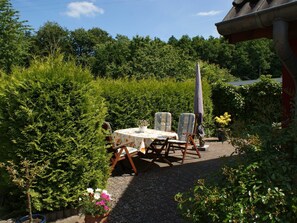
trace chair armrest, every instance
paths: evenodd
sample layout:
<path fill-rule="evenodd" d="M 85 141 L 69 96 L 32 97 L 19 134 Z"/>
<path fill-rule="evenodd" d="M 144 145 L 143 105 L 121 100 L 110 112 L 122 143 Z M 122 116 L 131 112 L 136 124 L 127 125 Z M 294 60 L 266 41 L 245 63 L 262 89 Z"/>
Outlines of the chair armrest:
<path fill-rule="evenodd" d="M 126 146 L 133 143 L 133 141 L 129 141 L 129 142 L 124 143 L 114 146 L 113 149 L 116 149 L 120 148 L 124 146 Z"/>
<path fill-rule="evenodd" d="M 183 134 L 183 135 L 187 135 L 187 137 L 191 136 L 193 137 L 198 134 L 186 132 L 184 133 Z"/>
<path fill-rule="evenodd" d="M 193 133 L 186 132 L 182 134 L 185 135 L 186 135 L 186 141 L 189 142 L 189 141 L 192 142 L 190 141 L 194 142 L 194 139 L 197 134 Z"/>

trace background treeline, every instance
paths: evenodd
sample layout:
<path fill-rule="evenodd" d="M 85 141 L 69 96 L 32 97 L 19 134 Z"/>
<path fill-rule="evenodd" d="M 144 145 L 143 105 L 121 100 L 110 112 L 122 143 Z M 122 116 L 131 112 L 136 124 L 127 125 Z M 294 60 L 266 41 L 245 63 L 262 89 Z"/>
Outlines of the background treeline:
<path fill-rule="evenodd" d="M 241 43 L 234 45 L 229 44 L 222 38 L 215 38 L 211 37 L 207 39 L 199 36 L 191 38 L 185 35 L 178 39 L 172 36 L 167 42 L 155 38 L 136 36 L 131 39 L 122 35 L 117 35 L 114 39 L 105 31 L 99 28 L 95 28 L 87 30 L 81 28 L 73 31 L 70 31 L 53 22 L 48 22 L 35 33 L 31 33 L 32 48 L 30 53 L 42 56 L 59 49 L 65 54 L 76 58 L 77 63 L 86 66 L 90 67 L 94 76 L 115 78 L 124 77 L 135 77 L 140 79 L 150 77 L 164 78 L 165 77 L 185 78 L 190 77 L 192 62 L 199 59 L 217 65 L 222 68 L 226 68 L 234 76 L 244 79 L 256 79 L 262 74 L 270 74 L 273 76 L 280 76 L 279 61 L 273 50 L 272 42 L 269 40 L 260 40 Z"/>
<path fill-rule="evenodd" d="M 107 32 L 99 28 L 94 28 L 87 30 L 82 28 L 73 30 L 69 30 L 62 27 L 56 22 L 48 22 L 38 29 L 34 31 L 27 26 L 25 22 L 19 20 L 18 12 L 14 10 L 8 1 L 2 1 L 0 7 L 0 22 L 1 26 L 0 35 L 0 65 L 1 69 L 7 72 L 11 72 L 11 67 L 15 65 L 28 66 L 33 57 L 44 57 L 59 52 L 64 54 L 66 58 L 75 58 L 76 64 L 89 67 L 92 73 L 96 77 L 108 77 L 112 78 L 131 77 L 141 79 L 150 77 L 161 78 L 173 77 L 179 79 L 186 79 L 192 75 L 193 62 L 200 60 L 204 61 L 210 64 L 216 64 L 219 68 L 223 68 L 229 71 L 232 75 L 241 79 L 256 79 L 262 74 L 264 75 L 269 74 L 273 77 L 280 77 L 280 63 L 273 49 L 273 43 L 269 40 L 258 40 L 240 43 L 233 45 L 229 44 L 222 38 L 209 37 L 208 39 L 198 36 L 191 38 L 185 35 L 178 39 L 173 36 L 166 41 L 156 38 L 136 36 L 131 39 L 122 35 L 118 35 L 114 38 Z"/>

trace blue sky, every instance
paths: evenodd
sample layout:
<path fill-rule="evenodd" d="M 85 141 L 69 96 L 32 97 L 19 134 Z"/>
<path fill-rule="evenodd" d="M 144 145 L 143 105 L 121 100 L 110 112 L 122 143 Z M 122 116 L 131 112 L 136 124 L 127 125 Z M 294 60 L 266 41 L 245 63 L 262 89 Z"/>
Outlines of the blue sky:
<path fill-rule="evenodd" d="M 143 36 L 158 37 L 166 42 L 172 35 L 179 39 L 183 35 L 187 35 L 191 37 L 198 36 L 202 36 L 207 39 L 210 36 L 219 37 L 216 28 L 215 23 L 220 22 L 228 12 L 232 5 L 232 0 L 10 0 L 14 8 L 19 11 L 22 20 L 28 20 L 28 24 L 37 30 L 48 21 L 56 22 L 63 27 L 72 30 L 79 28 L 89 29 L 94 27 L 98 27 L 106 31 L 114 37 L 118 34 L 124 35 L 130 38 L 136 35 Z"/>

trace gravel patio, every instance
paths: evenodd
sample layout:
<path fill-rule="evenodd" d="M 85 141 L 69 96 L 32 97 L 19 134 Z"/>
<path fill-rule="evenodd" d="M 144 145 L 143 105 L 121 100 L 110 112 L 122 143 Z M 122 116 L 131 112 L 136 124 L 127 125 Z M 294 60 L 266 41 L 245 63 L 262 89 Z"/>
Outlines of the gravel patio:
<path fill-rule="evenodd" d="M 202 158 L 188 154 L 183 165 L 181 165 L 181 153 L 177 150 L 175 154 L 170 154 L 176 158 L 170 160 L 174 164 L 171 168 L 167 163 L 155 162 L 151 166 L 150 159 L 135 157 L 134 161 L 139 173 L 137 177 L 133 175 L 119 165 L 117 165 L 118 168 L 114 170 L 113 174 L 108 180 L 107 190 L 112 194 L 113 202 L 113 206 L 108 221 L 110 223 L 168 223 L 166 222 L 182 223 L 186 222 L 179 214 L 177 208 L 177 204 L 174 200 L 174 196 L 179 192 L 184 192 L 191 188 L 199 178 L 208 179 L 212 179 L 220 168 L 229 162 L 233 157 L 234 148 L 227 142 L 222 143 L 213 138 L 205 140 L 209 147 L 206 151 L 200 151 Z M 83 216 L 76 215 L 68 218 L 58 220 L 51 223 L 84 223 Z M 10 223 L 14 221 L 10 220 L 0 220 L 0 223 Z"/>

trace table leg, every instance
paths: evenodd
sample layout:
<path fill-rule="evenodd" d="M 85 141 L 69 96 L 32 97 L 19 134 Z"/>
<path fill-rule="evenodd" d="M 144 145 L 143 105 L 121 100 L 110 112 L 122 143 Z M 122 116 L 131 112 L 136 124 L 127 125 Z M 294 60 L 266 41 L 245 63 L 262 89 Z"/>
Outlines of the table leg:
<path fill-rule="evenodd" d="M 158 160 L 160 160 L 166 162 L 168 165 L 173 166 L 173 164 L 166 158 L 168 158 L 168 154 L 169 152 L 167 148 L 168 142 L 168 138 L 165 140 L 158 140 L 152 143 L 151 146 L 152 149 L 155 156 L 151 162 L 153 163 Z M 162 153 L 164 150 L 165 152 L 165 154 L 163 156 Z M 161 146 L 161 148 L 158 148 L 158 146 Z"/>

